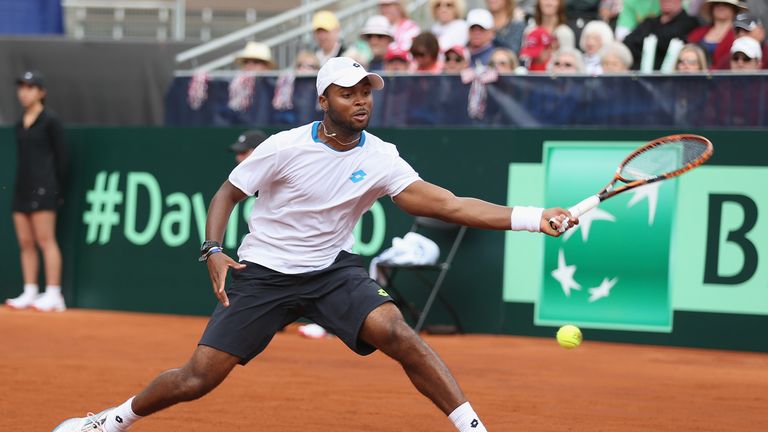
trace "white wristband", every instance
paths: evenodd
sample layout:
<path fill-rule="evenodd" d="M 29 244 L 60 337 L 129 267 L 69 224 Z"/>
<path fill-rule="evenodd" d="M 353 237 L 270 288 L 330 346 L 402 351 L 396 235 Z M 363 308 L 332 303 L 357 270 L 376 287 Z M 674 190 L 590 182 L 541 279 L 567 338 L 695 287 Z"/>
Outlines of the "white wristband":
<path fill-rule="evenodd" d="M 516 231 L 521 231 L 540 232 L 541 228 L 540 229 L 541 220 L 544 208 L 525 206 L 514 206 L 511 215 L 511 230 Z"/>

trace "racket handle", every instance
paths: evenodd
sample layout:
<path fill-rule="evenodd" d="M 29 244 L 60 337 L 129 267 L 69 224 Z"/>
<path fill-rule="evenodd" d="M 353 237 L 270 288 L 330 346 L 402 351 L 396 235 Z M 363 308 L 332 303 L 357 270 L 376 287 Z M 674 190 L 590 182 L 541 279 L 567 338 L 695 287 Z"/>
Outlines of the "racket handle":
<path fill-rule="evenodd" d="M 598 195 L 593 195 L 583 200 L 577 204 L 569 208 L 569 211 L 574 218 L 578 218 L 582 215 L 586 213 L 596 207 L 601 201 Z M 561 233 L 565 231 L 569 228 L 569 224 L 567 219 L 562 222 L 562 223 L 559 229 L 557 229 Z M 554 224 L 555 218 L 551 218 L 549 222 L 552 229 L 556 229 Z"/>
<path fill-rule="evenodd" d="M 600 199 L 598 195 L 593 195 L 583 200 L 577 204 L 569 208 L 569 211 L 573 217 L 578 218 L 582 215 L 586 213 L 594 208 L 600 203 Z"/>

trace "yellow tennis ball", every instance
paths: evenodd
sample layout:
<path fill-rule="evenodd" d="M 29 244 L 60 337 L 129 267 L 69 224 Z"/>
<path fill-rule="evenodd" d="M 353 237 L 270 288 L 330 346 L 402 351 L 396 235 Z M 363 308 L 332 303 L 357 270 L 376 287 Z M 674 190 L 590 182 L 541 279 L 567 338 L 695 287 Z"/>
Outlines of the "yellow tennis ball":
<path fill-rule="evenodd" d="M 556 338 L 560 346 L 567 349 L 571 349 L 577 347 L 581 344 L 582 340 L 582 334 L 579 328 L 573 325 L 565 325 L 559 328 L 556 335 Z"/>

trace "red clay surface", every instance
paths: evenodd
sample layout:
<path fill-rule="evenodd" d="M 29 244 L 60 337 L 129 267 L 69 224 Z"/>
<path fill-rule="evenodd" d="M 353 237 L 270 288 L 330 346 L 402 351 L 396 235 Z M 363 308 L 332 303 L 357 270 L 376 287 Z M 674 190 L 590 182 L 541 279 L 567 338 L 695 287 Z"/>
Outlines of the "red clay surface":
<path fill-rule="evenodd" d="M 587 329 L 582 347 L 565 351 L 552 339 L 481 335 L 459 336 L 426 336 L 426 340 L 446 361 L 490 431 L 768 431 L 768 355 L 764 354 L 591 342 Z M 336 339 L 309 340 L 297 335 L 295 325 L 277 336 L 265 353 L 245 367 L 238 367 L 224 384 L 203 399 L 174 407 L 137 423 L 131 432 L 292 431 L 454 431 L 452 424 L 426 399 L 416 392 L 396 363 L 379 353 L 361 359 Z M 0 430 L 50 431 L 63 419 L 121 403 L 166 369 L 181 365 L 188 358 L 205 324 L 207 318 L 81 310 L 50 314 L 0 309 Z"/>

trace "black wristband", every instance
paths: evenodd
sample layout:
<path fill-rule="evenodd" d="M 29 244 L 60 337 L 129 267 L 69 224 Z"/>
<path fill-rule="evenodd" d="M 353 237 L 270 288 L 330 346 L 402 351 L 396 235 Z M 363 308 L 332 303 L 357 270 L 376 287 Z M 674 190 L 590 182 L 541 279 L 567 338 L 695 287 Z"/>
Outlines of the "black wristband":
<path fill-rule="evenodd" d="M 211 248 L 216 247 L 220 248 L 222 247 L 220 243 L 216 241 L 211 240 L 207 240 L 202 243 L 200 250 L 200 255 L 202 256 L 206 255 Z"/>

